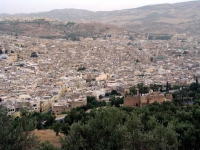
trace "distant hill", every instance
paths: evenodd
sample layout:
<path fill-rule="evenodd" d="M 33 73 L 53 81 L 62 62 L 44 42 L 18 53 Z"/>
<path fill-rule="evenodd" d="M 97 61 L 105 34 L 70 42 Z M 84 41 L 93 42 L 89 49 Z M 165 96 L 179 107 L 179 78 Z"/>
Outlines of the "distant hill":
<path fill-rule="evenodd" d="M 56 39 L 61 38 L 66 39 L 70 39 L 74 41 L 79 41 L 81 37 L 82 38 L 88 38 L 86 37 L 95 38 L 109 36 L 113 33 L 123 33 L 125 29 L 110 25 L 95 22 L 91 23 L 82 23 L 66 22 L 68 23 L 57 21 L 47 21 L 44 19 L 34 19 L 36 20 L 26 21 L 6 21 L 0 22 L 0 32 L 13 35 L 23 35 L 33 37 L 38 37 L 48 39 Z"/>
<path fill-rule="evenodd" d="M 19 14 L 22 16 L 31 17 L 44 17 L 56 19 L 60 20 L 80 22 L 88 22 L 95 21 L 103 23 L 115 25 L 129 29 L 141 32 L 165 33 L 181 33 L 185 32 L 193 34 L 199 33 L 200 29 L 199 25 L 200 23 L 200 1 L 191 1 L 187 2 L 172 4 L 167 4 L 151 5 L 137 8 L 133 9 L 118 10 L 114 11 L 100 11 L 96 12 L 84 10 L 74 9 L 60 9 L 54 10 L 47 12 L 36 13 L 26 14 Z"/>

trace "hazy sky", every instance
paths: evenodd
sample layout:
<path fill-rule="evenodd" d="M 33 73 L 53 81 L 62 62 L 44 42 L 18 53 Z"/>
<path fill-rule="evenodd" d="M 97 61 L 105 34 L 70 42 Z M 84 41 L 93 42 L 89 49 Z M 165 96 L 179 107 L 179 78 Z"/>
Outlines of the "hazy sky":
<path fill-rule="evenodd" d="M 54 9 L 72 8 L 81 9 L 85 9 L 95 11 L 107 11 L 120 9 L 133 8 L 137 7 L 151 4 L 170 3 L 175 3 L 179 2 L 188 1 L 189 0 L 0 0 L 0 13 L 11 13 L 9 14 L 18 13 L 28 13 L 35 12 L 48 11 Z"/>

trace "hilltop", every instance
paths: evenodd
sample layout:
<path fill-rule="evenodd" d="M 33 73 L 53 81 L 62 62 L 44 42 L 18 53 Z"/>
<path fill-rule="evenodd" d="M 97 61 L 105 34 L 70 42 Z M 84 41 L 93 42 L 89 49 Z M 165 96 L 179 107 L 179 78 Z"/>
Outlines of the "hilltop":
<path fill-rule="evenodd" d="M 95 12 L 86 10 L 74 9 L 58 9 L 46 12 L 35 13 L 27 14 L 17 14 L 14 16 L 37 17 L 45 17 L 59 20 L 79 22 L 83 23 L 87 22 L 95 21 L 107 24 L 111 24 L 131 30 L 142 32 L 165 33 L 181 33 L 185 32 L 195 34 L 199 31 L 200 27 L 198 26 L 200 23 L 200 1 L 191 1 L 187 2 L 172 4 L 168 4 L 150 5 L 142 7 L 131 9 L 120 10 L 112 11 L 101 11 Z M 4 14 L 3 16 L 8 16 L 8 14 Z"/>

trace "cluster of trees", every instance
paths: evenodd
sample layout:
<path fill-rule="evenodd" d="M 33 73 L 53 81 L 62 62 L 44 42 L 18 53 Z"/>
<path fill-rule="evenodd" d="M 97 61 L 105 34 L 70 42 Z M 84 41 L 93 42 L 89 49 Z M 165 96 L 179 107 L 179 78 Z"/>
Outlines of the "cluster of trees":
<path fill-rule="evenodd" d="M 69 22 L 65 25 L 68 26 L 74 26 L 76 24 L 73 22 Z"/>
<path fill-rule="evenodd" d="M 31 132 L 35 129 L 36 123 L 35 119 L 32 117 L 31 117 L 30 113 L 25 110 L 21 110 L 21 117 L 16 121 L 14 117 L 10 116 L 7 115 L 7 110 L 0 106 L 0 150 L 23 150 L 36 148 L 39 143 L 38 138 Z"/>
<path fill-rule="evenodd" d="M 77 35 L 74 33 L 68 33 L 70 34 L 66 34 L 63 38 L 69 40 L 69 39 L 73 41 L 80 41 L 79 35 Z"/>
<path fill-rule="evenodd" d="M 129 36 L 129 40 L 134 40 L 134 37 L 133 36 Z"/>
<path fill-rule="evenodd" d="M 85 106 L 80 107 L 83 108 L 85 110 L 92 109 L 100 107 L 106 106 L 106 102 L 104 101 L 100 101 L 100 102 L 96 100 L 97 99 L 93 96 L 87 96 L 87 105 Z"/>
<path fill-rule="evenodd" d="M 94 41 L 95 39 L 96 41 L 97 37 L 92 37 Z"/>
<path fill-rule="evenodd" d="M 198 104 L 194 105 L 188 105 L 184 106 L 180 105 L 176 105 L 172 102 L 165 102 L 161 104 L 155 103 L 148 106 L 140 109 L 136 108 L 132 108 L 120 107 L 121 108 L 113 107 L 109 107 L 96 110 L 92 110 L 90 114 L 89 113 L 87 117 L 87 121 L 81 121 L 71 124 L 70 130 L 68 134 L 62 141 L 62 148 L 65 149 L 117 149 L 121 150 L 124 149 L 130 150 L 146 149 L 150 150 L 161 149 L 167 150 L 168 149 L 179 149 L 184 150 L 195 149 L 199 149 L 200 145 L 198 140 L 200 136 L 199 129 L 200 131 L 200 119 L 199 117 L 200 107 Z"/>
<path fill-rule="evenodd" d="M 156 40 L 170 40 L 171 38 L 171 36 L 167 35 L 161 35 L 163 36 L 158 36 L 157 35 Z"/>
<path fill-rule="evenodd" d="M 81 67 L 76 70 L 78 71 L 82 71 L 86 70 L 86 67 Z"/>
<path fill-rule="evenodd" d="M 59 36 L 49 35 L 51 36 L 41 36 L 38 38 L 47 39 L 54 39 L 63 38 Z"/>
<path fill-rule="evenodd" d="M 123 97 L 119 97 L 115 98 L 115 96 L 110 96 L 110 104 L 111 106 L 120 107 L 124 102 L 124 98 Z"/>
<path fill-rule="evenodd" d="M 97 108 L 105 107 L 106 105 L 106 101 L 98 102 L 95 97 L 91 96 L 88 96 L 87 99 L 87 105 L 85 106 L 78 107 L 73 109 L 69 112 L 65 113 L 67 114 L 63 121 L 62 120 L 55 122 L 55 120 L 53 121 L 50 128 L 54 130 L 56 133 L 57 136 L 59 133 L 60 132 L 66 135 L 67 135 L 70 129 L 70 127 L 73 123 L 81 121 L 82 122 L 86 123 L 88 120 L 89 112 L 88 114 L 87 110 L 91 110 Z"/>
<path fill-rule="evenodd" d="M 106 93 L 105 95 L 106 97 L 113 96 L 120 96 L 122 95 L 115 90 L 113 90 L 109 93 Z"/>
<path fill-rule="evenodd" d="M 148 38 L 148 40 L 170 40 L 171 38 L 171 36 L 169 35 L 150 35 Z"/>
<path fill-rule="evenodd" d="M 171 87 L 171 84 L 167 82 L 165 86 L 162 85 L 152 84 L 151 83 L 149 87 L 146 86 L 142 83 L 137 84 L 137 86 L 134 86 L 130 88 L 130 93 L 127 93 L 127 95 L 136 95 L 137 93 L 136 89 L 140 90 L 139 91 L 139 94 L 145 94 L 149 93 L 150 89 L 154 91 L 155 92 L 159 91 L 162 92 L 169 92 L 169 90 L 173 90 L 173 89 L 177 90 L 178 87 L 180 90 L 180 86 L 175 85 L 174 87 Z M 142 76 L 144 75 L 140 75 L 138 76 Z M 165 87 L 165 91 L 163 88 Z"/>
<path fill-rule="evenodd" d="M 179 93 L 187 93 L 194 97 L 194 105 L 190 105 L 186 104 L 181 95 L 177 95 L 175 100 L 172 102 L 165 102 L 161 104 L 155 103 L 142 108 L 112 107 L 108 107 L 96 110 L 92 110 L 90 114 L 89 113 L 87 117 L 87 121 L 79 121 L 72 124 L 69 131 L 67 136 L 62 141 L 62 149 L 69 149 L 131 149 L 135 150 L 140 149 L 182 149 L 180 150 L 188 149 L 200 149 L 200 145 L 198 141 L 200 135 L 199 130 L 200 132 L 200 120 L 199 116 L 200 112 L 200 104 L 198 96 L 200 92 L 200 86 L 198 83 L 199 82 L 191 84 L 189 88 L 177 88 Z M 168 82 L 166 85 L 167 90 L 170 87 Z M 180 99 L 178 104 L 176 99 Z M 76 145 L 75 143 L 81 143 Z M 134 94 L 134 88 L 133 91 Z"/>
<path fill-rule="evenodd" d="M 60 150 L 47 142 L 43 143 L 39 143 L 38 138 L 31 132 L 35 129 L 41 129 L 50 128 L 54 130 L 57 136 L 61 131 L 65 136 L 61 140 L 62 149 L 73 150 L 86 149 L 90 150 L 97 149 L 133 150 L 144 149 L 150 150 L 161 149 L 165 150 L 174 149 L 187 150 L 200 149 L 200 145 L 199 141 L 200 135 L 200 86 L 198 81 L 189 86 L 181 87 L 176 86 L 177 90 L 173 95 L 174 99 L 172 102 L 156 103 L 151 104 L 142 108 L 119 107 L 123 102 L 123 97 L 116 97 L 111 94 L 117 94 L 116 90 L 109 93 L 110 99 L 110 105 L 108 105 L 104 102 L 99 102 L 93 97 L 87 97 L 87 105 L 73 109 L 69 112 L 63 120 L 55 121 L 55 116 L 50 113 L 52 112 L 40 114 L 35 112 L 31 113 L 22 108 L 20 117 L 15 118 L 7 115 L 7 111 L 0 106 L 0 149 L 15 150 L 21 149 L 52 150 Z M 136 87 L 132 87 L 131 91 L 132 95 L 136 93 Z M 144 85 L 138 84 L 137 88 L 140 88 L 144 90 Z M 188 100 L 193 101 L 193 103 L 189 103 Z"/>
<path fill-rule="evenodd" d="M 133 44 L 130 42 L 127 43 L 128 46 Z"/>
<path fill-rule="evenodd" d="M 37 59 L 38 56 L 36 52 L 32 52 L 30 56 L 30 57 L 34 57 L 32 58 L 36 57 Z"/>
<path fill-rule="evenodd" d="M 173 102 L 165 102 L 161 104 L 155 103 L 142 108 L 116 107 L 107 107 L 91 110 L 91 112 L 87 113 L 82 109 L 77 110 L 73 109 L 62 122 L 56 122 L 52 124 L 52 128 L 58 133 L 61 132 L 68 136 L 61 139 L 62 149 L 70 150 L 73 149 L 116 149 L 123 150 L 121 149 L 131 150 L 146 149 L 150 150 L 161 149 L 167 150 L 168 149 L 179 149 L 183 150 L 196 149 L 200 148 L 199 140 L 200 136 L 199 129 L 200 131 L 200 106 L 197 102 L 195 105 L 189 105 L 177 104 Z M 38 139 L 32 133 L 36 125 L 36 120 L 31 114 L 24 111 L 17 122 L 13 117 L 7 115 L 4 109 L 0 108 L 0 123 L 1 127 L 0 138 L 0 149 L 10 149 L 14 150 L 21 149 L 47 149 L 53 150 L 58 149 L 48 143 L 39 144 Z"/>
<path fill-rule="evenodd" d="M 200 84 L 198 83 L 198 79 L 196 82 L 197 83 L 193 83 L 189 86 L 185 85 L 187 86 L 176 86 L 177 89 L 178 90 L 173 93 L 174 102 L 179 103 L 188 103 L 186 104 L 200 103 Z"/>
<path fill-rule="evenodd" d="M 142 83 L 138 83 L 140 84 L 137 84 L 137 86 L 130 87 L 130 93 L 126 93 L 126 97 L 128 95 L 133 95 L 131 96 L 136 95 L 137 95 L 137 90 L 140 90 L 138 92 L 140 93 L 138 94 L 142 94 L 140 95 L 149 93 L 150 88 L 146 86 Z"/>
<path fill-rule="evenodd" d="M 44 113 L 34 112 L 33 114 L 32 112 L 32 117 L 36 119 L 36 124 L 37 122 L 36 127 L 36 129 L 40 130 L 41 129 L 47 129 L 51 128 L 52 124 L 56 122 L 55 119 L 56 119 L 55 115 L 54 115 L 50 112 Z"/>
<path fill-rule="evenodd" d="M 1 48 L 0 51 L 0 55 L 4 53 L 3 52 Z"/>

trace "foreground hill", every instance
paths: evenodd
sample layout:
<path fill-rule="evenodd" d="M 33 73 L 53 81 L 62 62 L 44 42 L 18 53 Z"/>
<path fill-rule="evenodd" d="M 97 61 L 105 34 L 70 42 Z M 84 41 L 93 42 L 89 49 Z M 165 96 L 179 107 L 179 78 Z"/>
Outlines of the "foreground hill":
<path fill-rule="evenodd" d="M 115 25 L 136 31 L 144 32 L 175 33 L 181 33 L 185 32 L 193 34 L 198 34 L 200 27 L 199 28 L 200 20 L 200 1 L 190 1 L 192 2 L 187 2 L 172 4 L 166 4 L 152 5 L 131 9 L 111 11 L 104 11 L 94 12 L 85 10 L 71 9 L 59 9 L 46 12 L 27 14 L 17 14 L 21 16 L 32 17 L 44 17 L 62 20 L 80 22 L 86 22 L 97 21 L 103 23 Z"/>
<path fill-rule="evenodd" d="M 47 129 L 43 129 L 45 130 L 34 130 L 35 135 L 38 136 L 41 142 L 49 141 L 50 143 L 58 147 L 61 147 L 60 138 L 61 135 L 62 137 L 65 136 L 60 133 L 60 136 L 56 136 L 55 132 L 53 130 Z"/>

